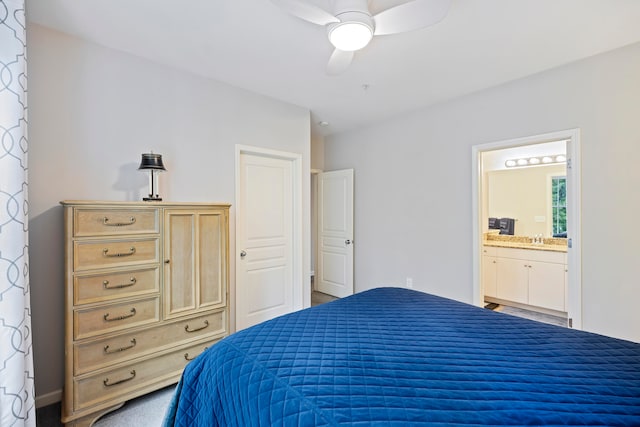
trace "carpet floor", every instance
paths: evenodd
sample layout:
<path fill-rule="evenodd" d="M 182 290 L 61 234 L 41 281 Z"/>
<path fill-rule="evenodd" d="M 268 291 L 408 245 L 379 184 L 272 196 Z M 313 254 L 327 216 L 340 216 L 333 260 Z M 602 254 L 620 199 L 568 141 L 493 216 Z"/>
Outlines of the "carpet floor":
<path fill-rule="evenodd" d="M 122 407 L 115 411 L 105 415 L 96 421 L 93 427 L 157 427 L 161 425 L 167 408 L 170 402 L 176 385 L 173 385 L 126 402 Z M 60 403 L 50 405 L 36 410 L 36 423 L 37 427 L 62 427 L 63 425 L 60 420 L 61 415 L 60 408 Z"/>
<path fill-rule="evenodd" d="M 100 418 L 94 425 L 94 427 L 116 427 L 161 426 L 166 410 L 169 405 L 175 389 L 174 385 L 129 401 L 121 408 Z"/>

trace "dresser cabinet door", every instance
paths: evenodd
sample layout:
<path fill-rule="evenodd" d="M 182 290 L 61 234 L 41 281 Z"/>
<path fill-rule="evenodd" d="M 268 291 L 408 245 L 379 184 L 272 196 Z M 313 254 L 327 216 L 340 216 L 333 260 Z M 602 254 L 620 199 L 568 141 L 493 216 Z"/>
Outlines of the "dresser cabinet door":
<path fill-rule="evenodd" d="M 225 210 L 211 209 L 193 210 L 165 209 L 164 277 L 164 306 L 166 318 L 189 314 L 198 310 L 225 306 L 226 302 L 226 247 L 227 237 L 226 233 L 227 215 Z"/>

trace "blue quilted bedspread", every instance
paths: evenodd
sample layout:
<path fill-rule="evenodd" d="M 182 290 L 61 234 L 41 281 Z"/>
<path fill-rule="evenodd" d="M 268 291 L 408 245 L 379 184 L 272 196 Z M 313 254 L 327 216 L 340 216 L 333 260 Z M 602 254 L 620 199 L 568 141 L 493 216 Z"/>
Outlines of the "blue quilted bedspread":
<path fill-rule="evenodd" d="M 317 426 L 332 425 L 378 426 L 449 425 L 640 425 L 640 344 L 526 320 L 411 290 L 394 288 L 378 288 L 340 300 L 280 317 L 234 334 L 212 347 L 188 365 L 178 386 L 165 420 L 165 426 Z"/>

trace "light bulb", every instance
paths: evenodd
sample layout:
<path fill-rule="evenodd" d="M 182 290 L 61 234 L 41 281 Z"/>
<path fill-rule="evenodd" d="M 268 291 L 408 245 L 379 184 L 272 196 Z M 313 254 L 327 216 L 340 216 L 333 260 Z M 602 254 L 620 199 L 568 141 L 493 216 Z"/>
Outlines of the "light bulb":
<path fill-rule="evenodd" d="M 373 31 L 371 27 L 361 22 L 348 21 L 335 25 L 331 30 L 329 34 L 329 40 L 338 50 L 345 51 L 355 51 L 364 48 L 371 40 L 373 36 Z"/>

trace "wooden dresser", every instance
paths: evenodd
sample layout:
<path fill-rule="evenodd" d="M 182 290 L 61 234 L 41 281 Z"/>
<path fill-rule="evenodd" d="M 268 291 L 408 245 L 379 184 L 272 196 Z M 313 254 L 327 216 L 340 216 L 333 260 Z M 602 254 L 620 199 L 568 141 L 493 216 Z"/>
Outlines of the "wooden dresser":
<path fill-rule="evenodd" d="M 61 421 L 68 426 L 89 426 L 100 416 L 119 407 L 128 400 L 177 382 L 186 364 L 209 346 L 228 335 L 228 204 L 139 202 L 63 201 L 65 229 L 65 382 Z"/>

